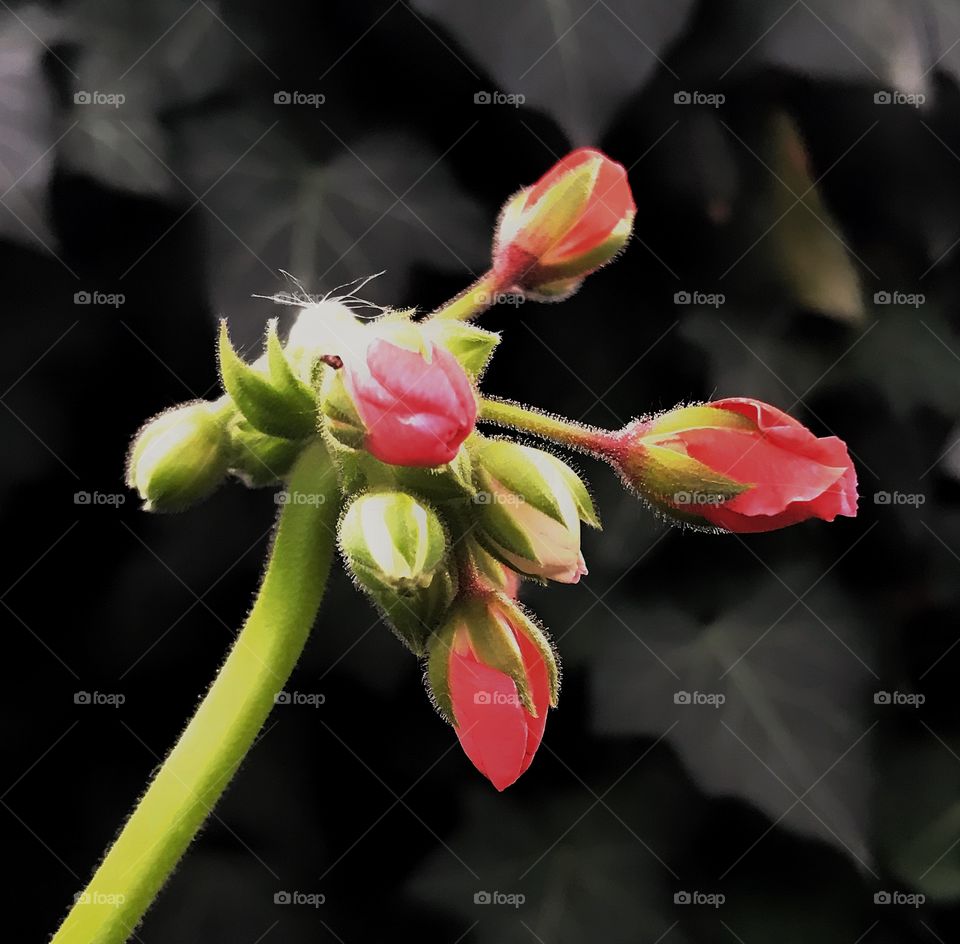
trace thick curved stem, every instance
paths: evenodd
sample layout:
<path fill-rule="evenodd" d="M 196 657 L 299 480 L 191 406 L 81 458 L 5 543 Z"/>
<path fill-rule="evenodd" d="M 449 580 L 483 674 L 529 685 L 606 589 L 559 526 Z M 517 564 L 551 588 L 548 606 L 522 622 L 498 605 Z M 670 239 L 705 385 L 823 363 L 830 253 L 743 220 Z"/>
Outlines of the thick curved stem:
<path fill-rule="evenodd" d="M 287 499 L 279 518 L 268 565 L 252 610 L 210 689 L 88 885 L 79 896 L 53 940 L 54 944 L 121 944 L 128 939 L 177 864 L 249 750 L 300 655 L 321 602 L 332 558 L 339 502 L 335 471 L 320 441 L 308 445 L 291 472 Z"/>

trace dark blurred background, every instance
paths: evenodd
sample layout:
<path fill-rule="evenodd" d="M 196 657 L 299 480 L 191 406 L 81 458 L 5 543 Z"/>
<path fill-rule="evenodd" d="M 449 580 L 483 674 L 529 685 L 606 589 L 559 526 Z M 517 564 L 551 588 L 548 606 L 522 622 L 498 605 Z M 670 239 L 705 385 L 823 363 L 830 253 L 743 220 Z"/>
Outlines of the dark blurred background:
<path fill-rule="evenodd" d="M 960 6 L 951 0 L 621 0 L 347 3 L 80 0 L 49 7 L 5 3 L 0 14 L 0 225 L 4 299 L 2 525 L 6 548 L 3 814 L 8 834 L 5 925 L 11 940 L 40 941 L 51 933 L 214 674 L 255 591 L 275 509 L 271 494 L 231 486 L 183 516 L 144 515 L 121 482 L 126 443 L 143 419 L 177 401 L 217 394 L 213 328 L 220 315 L 250 352 L 277 306 L 254 295 L 323 291 L 386 269 L 362 291 L 376 302 L 432 308 L 484 270 L 498 205 L 574 145 L 597 144 L 628 167 L 639 210 L 630 249 L 565 304 L 502 307 L 483 322 L 506 333 L 485 389 L 608 427 L 678 402 L 728 395 L 759 396 L 851 446 L 863 491 L 860 517 L 747 537 L 687 534 L 658 524 L 604 469 L 586 464 L 607 529 L 584 537 L 590 574 L 580 586 L 529 590 L 524 598 L 550 625 L 564 659 L 564 691 L 532 770 L 500 796 L 477 774 L 427 702 L 419 668 L 338 572 L 290 689 L 324 697 L 322 706 L 280 705 L 233 785 L 137 935 L 140 942 L 369 942 L 416 935 L 434 942 L 699 942 L 863 944 L 957 941 L 960 888 L 960 635 L 960 322 Z M 725 698 L 723 706 L 677 703 L 681 691 Z M 526 898 L 519 908 L 475 898 L 494 891 Z M 284 892 L 323 897 L 321 905 L 281 904 Z"/>

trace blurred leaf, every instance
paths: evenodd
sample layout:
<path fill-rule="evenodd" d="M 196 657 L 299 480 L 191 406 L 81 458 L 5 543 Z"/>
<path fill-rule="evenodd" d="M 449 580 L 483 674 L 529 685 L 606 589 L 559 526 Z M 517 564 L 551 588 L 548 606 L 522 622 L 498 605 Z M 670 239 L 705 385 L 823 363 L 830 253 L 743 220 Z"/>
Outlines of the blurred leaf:
<path fill-rule="evenodd" d="M 53 21 L 39 7 L 28 7 L 15 14 L 8 12 L 0 16 L 0 85 L 4 89 L 0 101 L 0 235 L 47 250 L 55 239 L 48 225 L 48 188 L 54 162 L 53 101 L 43 73 L 42 60 L 46 50 L 42 36 L 49 36 Z"/>
<path fill-rule="evenodd" d="M 876 310 L 878 315 L 875 327 L 850 349 L 842 369 L 830 378 L 830 382 L 865 383 L 879 390 L 899 418 L 910 419 L 918 407 L 933 407 L 946 416 L 960 416 L 960 342 L 947 321 L 933 304 L 924 299 L 919 308 L 884 305 Z"/>
<path fill-rule="evenodd" d="M 545 0 L 493 0 L 484 4 L 448 3 L 441 0 L 414 0 L 415 7 L 446 25 L 506 93 L 524 95 L 526 104 L 545 109 L 577 144 L 596 144 L 627 97 L 638 91 L 658 68 L 665 68 L 661 60 L 684 29 L 694 5 L 693 0 L 570 0 L 564 4 Z M 479 87 L 476 92 L 493 92 Z"/>
<path fill-rule="evenodd" d="M 711 397 L 749 395 L 787 409 L 825 371 L 836 354 L 812 343 L 808 336 L 786 338 L 792 316 L 786 310 L 768 309 L 762 314 L 725 308 L 718 314 L 699 311 L 685 315 L 680 327 L 681 333 L 700 347 L 708 359 Z"/>
<path fill-rule="evenodd" d="M 938 53 L 930 47 L 928 32 L 929 1 L 902 3 L 897 0 L 793 0 L 740 0 L 733 14 L 745 47 L 740 54 L 745 61 L 756 60 L 816 77 L 860 81 L 876 89 L 898 89 L 906 93 L 923 93 L 927 91 L 927 73 Z"/>
<path fill-rule="evenodd" d="M 537 802 L 535 810 L 490 790 L 469 793 L 462 826 L 448 841 L 448 847 L 435 850 L 412 881 L 411 889 L 415 897 L 477 925 L 471 938 L 479 944 L 526 944 L 537 939 L 555 944 L 571 944 L 594 940 L 612 944 L 635 944 L 638 940 L 657 941 L 670 928 L 671 875 L 629 830 L 601 806 L 584 816 L 594 799 L 586 791 L 555 788 Z M 526 898 L 519 907 L 475 900 L 474 895 L 497 892 Z M 670 934 L 671 944 L 682 944 L 686 939 L 678 928 Z M 462 849 L 466 868 L 451 856 Z"/>
<path fill-rule="evenodd" d="M 770 241 L 774 262 L 792 297 L 801 307 L 818 311 L 842 321 L 860 323 L 864 317 L 859 280 L 853 263 L 845 247 L 842 230 L 823 200 L 811 174 L 807 152 L 796 126 L 788 115 L 781 113 L 775 116 L 772 127 L 769 163 L 779 179 L 771 181 L 772 193 L 769 205 L 770 220 L 765 222 L 764 229 L 770 228 Z"/>
<path fill-rule="evenodd" d="M 202 2 L 188 7 L 178 0 L 160 0 L 145 6 L 132 6 L 120 0 L 85 0 L 73 6 L 65 27 L 70 39 L 80 47 L 73 81 L 71 121 L 77 124 L 61 143 L 60 157 L 66 167 L 112 187 L 164 198 L 175 194 L 190 197 L 169 170 L 173 160 L 169 133 L 161 119 L 166 110 L 194 105 L 227 88 L 235 91 L 244 70 L 272 71 L 243 40 L 241 33 L 254 43 L 258 34 L 231 11 L 231 25 L 226 25 L 212 7 Z M 98 104 L 95 95 L 123 96 L 119 105 Z"/>
<path fill-rule="evenodd" d="M 878 842 L 884 861 L 905 884 L 940 902 L 957 900 L 960 896 L 960 758 L 957 752 L 960 744 L 939 741 L 931 732 L 923 740 L 883 750 L 882 785 L 878 800 Z"/>
<path fill-rule="evenodd" d="M 593 681 L 596 725 L 602 733 L 661 735 L 665 732 L 705 791 L 715 794 L 734 794 L 756 804 L 777 823 L 841 846 L 861 861 L 867 856 L 865 818 L 869 782 L 863 706 L 868 703 L 863 686 L 871 672 L 863 662 L 871 658 L 845 600 L 824 581 L 807 601 L 812 613 L 773 577 L 761 577 L 759 585 L 741 604 L 705 624 L 672 605 L 620 607 L 630 633 L 621 632 L 614 643 L 598 651 Z M 817 575 L 789 574 L 784 581 L 799 594 L 813 583 Z"/>
<path fill-rule="evenodd" d="M 406 135 L 372 134 L 325 164 L 312 162 L 272 123 L 247 114 L 206 118 L 185 129 L 188 176 L 206 209 L 213 302 L 217 313 L 227 316 L 241 348 L 261 333 L 272 303 L 252 296 L 270 294 L 290 286 L 280 280 L 280 270 L 290 271 L 307 293 L 387 271 L 363 290 L 365 298 L 398 304 L 411 266 L 421 264 L 462 272 L 468 278 L 488 262 L 490 222 L 479 206 L 458 187 L 448 169 L 426 145 Z"/>

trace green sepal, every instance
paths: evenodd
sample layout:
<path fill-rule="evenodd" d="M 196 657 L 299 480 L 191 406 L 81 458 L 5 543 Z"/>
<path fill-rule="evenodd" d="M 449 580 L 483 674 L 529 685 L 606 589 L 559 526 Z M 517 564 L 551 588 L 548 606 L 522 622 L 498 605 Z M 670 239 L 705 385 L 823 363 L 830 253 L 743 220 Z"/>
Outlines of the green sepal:
<path fill-rule="evenodd" d="M 464 322 L 441 319 L 436 319 L 427 323 L 427 330 L 434 341 L 442 347 L 446 348 L 458 361 L 473 381 L 479 381 L 502 337 L 498 334 Z"/>
<path fill-rule="evenodd" d="M 298 377 L 284 350 L 277 331 L 278 319 L 274 318 L 268 322 L 266 338 L 266 352 L 270 379 L 276 389 L 282 394 L 290 398 L 291 403 L 297 405 L 299 412 L 315 415 L 317 410 L 316 397 L 310 386 Z"/>
<path fill-rule="evenodd" d="M 220 373 L 223 387 L 246 418 L 254 427 L 270 435 L 297 440 L 306 438 L 315 431 L 316 411 L 312 395 L 308 405 L 301 396 L 277 388 L 272 379 L 263 372 L 239 357 L 230 342 L 226 320 L 221 320 L 218 349 Z"/>
<path fill-rule="evenodd" d="M 561 508 L 554 491 L 537 466 L 535 461 L 546 455 L 551 461 L 559 461 L 547 453 L 503 439 L 485 439 L 478 436 L 471 446 L 476 464 L 480 471 L 480 484 L 489 484 L 489 477 L 531 506 L 561 524 L 565 524 Z M 491 499 L 488 507 L 497 507 L 497 503 Z M 493 491 L 488 496 L 493 499 Z"/>
<path fill-rule="evenodd" d="M 581 521 L 598 530 L 602 530 L 602 525 L 591 496 L 585 484 L 578 473 L 566 463 L 557 457 L 552 457 L 558 465 L 573 498 Z"/>
<path fill-rule="evenodd" d="M 499 550 L 506 551 L 524 559 L 539 563 L 539 559 L 526 531 L 519 523 L 506 505 L 490 500 L 493 494 L 489 481 L 485 479 L 486 473 L 481 472 L 478 476 L 478 491 L 474 500 L 477 506 L 474 512 L 479 525 L 475 533 L 477 538 L 487 550 L 500 560 L 507 562 L 500 555 Z"/>
<path fill-rule="evenodd" d="M 398 486 L 421 495 L 433 501 L 441 502 L 459 500 L 473 500 L 476 494 L 475 484 L 473 480 L 472 463 L 467 449 L 462 446 L 451 462 L 441 466 L 425 467 L 391 466 L 372 460 L 382 467 L 385 475 L 390 475 Z"/>
<path fill-rule="evenodd" d="M 700 461 L 669 448 L 646 443 L 643 447 L 639 461 L 640 475 L 636 483 L 641 492 L 658 506 L 676 509 L 685 514 L 696 516 L 698 504 L 704 503 L 694 500 L 684 503 L 676 498 L 680 495 L 701 496 L 714 500 L 719 504 L 730 500 L 751 488 L 751 484 L 738 481 L 723 475 Z"/>
<path fill-rule="evenodd" d="M 230 461 L 229 472 L 239 478 L 249 487 L 257 488 L 277 484 L 285 479 L 305 445 L 305 441 L 297 441 L 269 435 L 257 429 L 244 418 L 238 414 L 227 428 L 230 441 Z"/>
<path fill-rule="evenodd" d="M 560 679 L 560 671 L 554 648 L 544 630 L 540 625 L 521 604 L 506 597 L 501 594 L 501 605 L 509 609 L 513 616 L 512 623 L 515 630 L 523 633 L 526 637 L 537 649 L 543 660 L 547 670 L 551 707 L 556 707 L 558 702 Z"/>
<path fill-rule="evenodd" d="M 323 379 L 320 394 L 320 408 L 325 429 L 338 442 L 353 449 L 362 449 L 366 436 L 366 429 L 355 407 L 343 380 L 342 371 L 331 371 L 326 373 Z"/>
<path fill-rule="evenodd" d="M 495 606 L 507 604 L 507 609 L 512 609 L 512 602 L 498 594 L 491 594 L 465 599 L 461 605 L 461 617 L 465 623 L 472 647 L 478 660 L 493 669 L 501 672 L 511 678 L 515 683 L 521 705 L 535 717 L 537 713 L 519 648 L 511 630 L 494 612 Z"/>
<path fill-rule="evenodd" d="M 442 621 L 456 593 L 456 583 L 451 573 L 443 569 L 436 571 L 428 587 L 401 591 L 387 589 L 378 583 L 376 573 L 358 565 L 353 565 L 352 570 L 357 580 L 383 615 L 387 624 L 404 645 L 419 657 L 424 655 L 429 637 Z"/>
<path fill-rule="evenodd" d="M 459 622 L 456 607 L 448 616 L 439 629 L 430 635 L 427 642 L 426 678 L 429 692 L 435 707 L 445 721 L 456 728 L 457 722 L 452 702 L 449 683 L 449 665 L 452 645 Z"/>

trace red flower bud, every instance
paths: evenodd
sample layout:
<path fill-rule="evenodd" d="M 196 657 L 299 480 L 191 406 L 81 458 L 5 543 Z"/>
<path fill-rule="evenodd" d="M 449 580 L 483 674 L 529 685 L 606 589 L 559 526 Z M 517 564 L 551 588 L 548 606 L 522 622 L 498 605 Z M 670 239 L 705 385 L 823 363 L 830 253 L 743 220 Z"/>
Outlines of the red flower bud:
<path fill-rule="evenodd" d="M 829 522 L 839 515 L 856 516 L 858 479 L 844 442 L 835 437 L 818 438 L 796 420 L 772 406 L 749 398 L 729 398 L 698 406 L 679 408 L 649 420 L 636 421 L 614 436 L 605 453 L 618 468 L 625 480 L 667 515 L 677 521 L 735 532 L 770 531 L 815 517 Z"/>
<path fill-rule="evenodd" d="M 567 155 L 534 185 L 519 192 L 505 205 L 497 227 L 494 250 L 494 272 L 505 287 L 515 286 L 535 296 L 554 299 L 567 296 L 575 291 L 583 277 L 611 260 L 624 246 L 630 235 L 636 209 L 625 168 L 594 148 L 580 148 Z"/>
<path fill-rule="evenodd" d="M 429 467 L 444 464 L 453 460 L 463 442 L 474 428 L 477 414 L 477 403 L 472 383 L 463 368 L 450 352 L 433 342 L 426 340 L 421 348 L 414 350 L 381 337 L 368 344 L 357 357 L 343 360 L 343 380 L 365 429 L 364 446 L 377 459 L 393 465 Z"/>
<path fill-rule="evenodd" d="M 452 723 L 465 753 L 481 773 L 500 791 L 515 782 L 530 765 L 542 739 L 548 709 L 556 703 L 558 672 L 552 649 L 540 629 L 516 603 L 499 594 L 483 592 L 478 596 L 460 601 L 446 626 L 431 640 L 429 679 L 439 709 Z"/>

